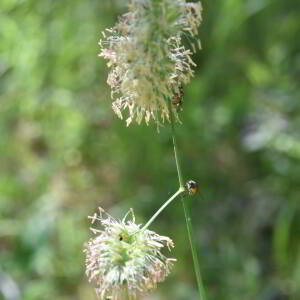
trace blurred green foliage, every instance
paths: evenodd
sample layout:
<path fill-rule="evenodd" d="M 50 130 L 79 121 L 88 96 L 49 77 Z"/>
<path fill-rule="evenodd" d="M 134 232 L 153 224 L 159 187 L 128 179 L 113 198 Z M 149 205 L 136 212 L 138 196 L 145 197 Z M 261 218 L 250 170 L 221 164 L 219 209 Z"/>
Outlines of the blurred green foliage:
<path fill-rule="evenodd" d="M 67 1 L 1 0 L 0 7 L 0 299 L 14 300 L 67 299 L 95 299 L 93 288 L 88 284 L 84 274 L 83 244 L 90 236 L 88 218 L 100 205 L 119 218 L 133 206 L 139 222 L 144 223 L 178 186 L 168 125 L 157 135 L 155 126 L 133 125 L 129 128 L 113 114 L 110 105 L 110 92 L 106 83 L 107 69 L 103 60 L 96 57 L 99 51 L 97 43 L 104 28 L 113 26 L 118 16 L 126 10 L 126 1 L 114 0 Z M 268 300 L 300 299 L 300 80 L 300 2 L 293 0 L 224 0 L 220 1 L 203 1 L 203 23 L 199 31 L 204 50 L 193 56 L 197 66 L 194 80 L 185 88 L 184 110 L 181 115 L 183 124 L 176 127 L 186 179 L 196 179 L 200 184 L 203 197 L 197 197 L 190 201 L 200 263 L 209 299 L 251 300 L 255 299 Z M 148 299 L 197 299 L 196 286 L 181 203 L 175 201 L 153 225 L 152 229 L 162 234 L 172 237 L 176 245 L 172 255 L 178 259 L 172 275 Z"/>

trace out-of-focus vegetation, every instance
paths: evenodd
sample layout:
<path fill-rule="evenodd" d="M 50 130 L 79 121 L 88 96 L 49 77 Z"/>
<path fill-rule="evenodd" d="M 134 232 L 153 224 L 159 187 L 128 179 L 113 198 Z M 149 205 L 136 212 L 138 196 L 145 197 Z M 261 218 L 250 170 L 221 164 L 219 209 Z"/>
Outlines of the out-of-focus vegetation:
<path fill-rule="evenodd" d="M 101 206 L 117 217 L 134 208 L 138 221 L 144 223 L 178 186 L 168 125 L 158 135 L 155 126 L 133 125 L 129 128 L 113 114 L 110 105 L 110 92 L 106 83 L 107 70 L 104 61 L 96 57 L 99 51 L 97 43 L 104 28 L 113 26 L 118 16 L 126 10 L 126 1 L 114 0 L 67 1 L 1 0 L 0 7 L 0 299 L 13 300 L 41 300 L 95 299 L 94 291 L 84 276 L 83 243 L 90 237 L 88 216 Z M 181 116 L 183 123 L 177 129 L 185 176 L 200 183 L 203 199 L 197 197 L 190 200 L 200 262 L 209 299 L 240 300 L 269 300 L 300 299 L 300 38 L 300 2 L 293 0 L 224 0 L 220 1 L 203 1 L 203 23 L 200 29 L 203 50 L 193 57 L 198 66 L 193 80 L 185 89 L 184 111 Z M 181 203 L 176 201 L 159 217 L 151 228 L 159 233 L 172 237 L 176 245 L 172 255 L 178 259 L 171 277 L 146 299 L 197 299 L 197 292 Z"/>

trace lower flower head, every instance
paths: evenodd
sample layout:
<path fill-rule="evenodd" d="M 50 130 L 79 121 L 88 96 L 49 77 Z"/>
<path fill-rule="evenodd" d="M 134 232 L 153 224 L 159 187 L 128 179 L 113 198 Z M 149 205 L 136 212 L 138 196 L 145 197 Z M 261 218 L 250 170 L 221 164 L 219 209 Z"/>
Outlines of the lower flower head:
<path fill-rule="evenodd" d="M 91 217 L 92 223 L 99 221 L 103 228 L 103 230 L 91 228 L 92 232 L 98 236 L 89 240 L 85 247 L 84 251 L 86 255 L 86 273 L 90 281 L 96 285 L 96 291 L 101 299 L 123 299 L 124 293 L 128 293 L 131 297 L 135 298 L 138 294 L 144 293 L 156 287 L 157 283 L 163 281 L 169 273 L 175 259 L 171 259 L 166 257 L 161 253 L 161 249 L 166 246 L 169 248 L 174 247 L 172 240 L 166 236 L 161 236 L 150 230 L 142 230 L 140 225 L 135 224 L 135 217 L 131 209 L 122 220 L 117 220 L 99 208 L 101 214 Z M 130 212 L 132 216 L 132 220 L 125 220 Z"/>

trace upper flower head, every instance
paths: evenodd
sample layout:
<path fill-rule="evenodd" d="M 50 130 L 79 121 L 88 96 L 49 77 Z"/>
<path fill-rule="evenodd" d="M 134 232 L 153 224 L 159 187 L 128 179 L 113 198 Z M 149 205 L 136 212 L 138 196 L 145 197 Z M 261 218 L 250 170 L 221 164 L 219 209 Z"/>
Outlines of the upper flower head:
<path fill-rule="evenodd" d="M 197 34 L 197 28 L 201 21 L 201 3 L 187 3 L 183 0 L 131 0 L 129 6 L 129 12 L 120 17 L 118 22 L 112 29 L 108 29 L 109 37 L 104 32 L 104 40 L 100 40 L 101 51 L 100 55 L 108 60 L 108 65 L 111 69 L 108 78 L 108 83 L 112 89 L 112 98 L 116 93 L 118 97 L 113 103 L 113 108 L 117 115 L 122 119 L 122 110 L 129 109 L 129 116 L 126 121 L 128 126 L 135 119 L 139 124 L 144 118 L 147 124 L 152 119 L 158 124 L 169 118 L 167 99 L 171 99 L 173 95 L 179 94 L 180 87 L 189 81 L 193 73 L 191 66 L 195 65 L 190 57 L 191 51 L 185 49 L 182 43 L 181 36 L 192 37 Z M 178 118 L 175 107 L 173 108 L 175 117 Z"/>
<path fill-rule="evenodd" d="M 169 273 L 174 259 L 167 258 L 161 253 L 161 249 L 166 245 L 169 249 L 174 246 L 172 240 L 166 236 L 161 236 L 150 230 L 142 230 L 139 225 L 135 224 L 135 218 L 131 209 L 122 220 L 123 221 L 116 220 L 100 208 L 100 215 L 95 214 L 92 218 L 92 222 L 99 221 L 103 227 L 103 230 L 91 229 L 97 236 L 89 241 L 85 247 L 86 259 L 86 273 L 90 281 L 94 282 L 97 286 L 96 291 L 101 299 L 123 299 L 124 293 L 128 293 L 133 299 L 139 294 L 155 288 L 157 283 L 164 280 Z M 132 220 L 125 220 L 130 212 L 132 215 Z"/>

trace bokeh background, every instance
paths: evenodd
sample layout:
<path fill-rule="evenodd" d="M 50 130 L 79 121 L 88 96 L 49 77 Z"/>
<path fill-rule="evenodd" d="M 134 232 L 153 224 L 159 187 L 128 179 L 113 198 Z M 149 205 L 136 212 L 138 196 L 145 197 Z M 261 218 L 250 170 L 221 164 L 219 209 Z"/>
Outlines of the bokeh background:
<path fill-rule="evenodd" d="M 100 205 L 116 217 L 121 217 L 133 206 L 138 223 L 144 223 L 177 188 L 177 179 L 168 125 L 157 134 L 155 126 L 133 125 L 129 128 L 112 113 L 109 87 L 106 83 L 107 69 L 104 60 L 98 58 L 100 33 L 104 28 L 113 26 L 118 15 L 126 11 L 126 1 L 108 0 L 37 1 L 33 0 L 1 0 L 0 5 L 0 300 L 44 300 L 97 299 L 84 274 L 83 244 L 91 237 L 87 216 L 93 214 Z M 176 127 L 185 177 L 199 182 L 203 197 L 189 199 L 201 268 L 209 299 L 227 300 L 269 300 L 300 299 L 300 41 L 300 2 L 293 0 L 205 0 L 200 34 L 203 50 L 193 56 L 197 66 L 194 79 L 185 89 L 184 109 L 181 115 L 183 124 Z M 171 255 L 178 260 L 172 274 L 148 299 L 197 299 L 196 284 L 181 203 L 177 201 L 164 211 L 151 228 L 160 234 L 170 236 L 177 245 Z"/>

